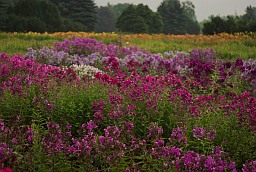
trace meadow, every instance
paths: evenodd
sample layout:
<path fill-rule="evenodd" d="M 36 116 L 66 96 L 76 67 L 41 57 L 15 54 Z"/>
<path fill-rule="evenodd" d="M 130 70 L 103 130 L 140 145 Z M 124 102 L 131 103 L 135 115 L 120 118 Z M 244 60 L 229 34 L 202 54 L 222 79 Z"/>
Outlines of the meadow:
<path fill-rule="evenodd" d="M 128 172 L 159 171 L 186 171 L 197 172 L 233 171 L 256 172 L 256 46 L 254 33 L 229 35 L 221 34 L 212 36 L 194 35 L 149 35 L 143 34 L 135 35 L 108 33 L 68 33 L 39 34 L 35 33 L 0 33 L 0 171 L 124 171 Z"/>

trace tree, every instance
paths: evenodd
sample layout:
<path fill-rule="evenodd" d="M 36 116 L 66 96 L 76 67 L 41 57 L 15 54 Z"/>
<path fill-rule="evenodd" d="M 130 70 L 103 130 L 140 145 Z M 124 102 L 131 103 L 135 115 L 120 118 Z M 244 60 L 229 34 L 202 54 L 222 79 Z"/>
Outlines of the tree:
<path fill-rule="evenodd" d="M 62 15 L 65 17 L 70 19 L 75 22 L 78 22 L 85 26 L 85 30 L 82 31 L 93 31 L 96 23 L 97 21 L 97 15 L 96 6 L 93 0 L 71 0 L 64 3 L 60 3 L 60 6 L 62 6 Z"/>
<path fill-rule="evenodd" d="M 42 32 L 40 33 L 47 31 L 46 24 L 41 20 L 37 17 L 31 17 L 33 16 L 28 17 L 24 17 L 11 14 L 8 18 L 7 27 L 9 32 L 30 32 L 28 31 L 37 32 Z"/>
<path fill-rule="evenodd" d="M 124 10 L 125 9 L 131 4 L 127 3 L 119 3 L 115 5 L 111 5 L 109 2 L 107 6 L 114 16 L 115 20 L 117 21 L 117 20 L 121 15 Z"/>
<path fill-rule="evenodd" d="M 7 31 L 12 31 L 25 32 L 29 31 L 40 32 L 44 32 L 46 31 L 51 32 L 60 30 L 62 23 L 61 17 L 57 7 L 52 3 L 47 1 L 41 0 L 18 0 L 13 4 L 9 4 L 7 11 L 8 18 L 7 23 Z"/>
<path fill-rule="evenodd" d="M 203 33 L 209 35 L 210 33 L 210 35 L 219 33 L 224 32 L 225 32 L 225 21 L 219 16 L 210 16 L 210 20 L 208 22 L 204 23 Z"/>
<path fill-rule="evenodd" d="M 62 26 L 62 19 L 59 11 L 57 6 L 50 2 L 46 1 L 40 1 L 40 5 L 41 13 L 39 18 L 46 24 L 47 30 L 49 32 L 51 32 L 60 31 L 60 30 Z"/>
<path fill-rule="evenodd" d="M 117 28 L 121 30 L 121 31 L 133 33 L 146 33 L 147 31 L 147 27 L 145 23 L 141 17 L 137 15 L 136 8 L 137 7 L 133 5 L 129 5 L 123 12 L 119 18 L 118 18 L 116 26 L 117 26 Z"/>
<path fill-rule="evenodd" d="M 239 17 L 229 15 L 225 17 L 215 16 L 211 16 L 209 21 L 205 22 L 204 24 L 203 33 L 206 34 L 216 34 L 224 32 L 227 33 L 232 34 L 239 31 L 238 24 Z"/>
<path fill-rule="evenodd" d="M 152 18 L 154 13 L 152 11 L 146 4 L 146 6 L 142 4 L 139 4 L 136 8 L 136 10 L 137 16 L 142 18 L 144 23 L 146 24 L 146 29 L 147 33 L 152 33 L 152 31 L 151 27 L 153 23 L 153 22 Z"/>
<path fill-rule="evenodd" d="M 246 13 L 241 17 L 241 21 L 242 20 L 246 21 L 243 23 L 246 23 L 246 25 L 244 29 L 244 31 L 247 31 L 256 32 L 256 7 L 248 6 L 246 9 Z"/>
<path fill-rule="evenodd" d="M 166 34 L 183 34 L 187 33 L 187 17 L 184 10 L 181 5 L 179 0 L 164 0 L 160 5 L 157 10 L 160 14 L 163 20 L 164 25 L 163 32 Z"/>
<path fill-rule="evenodd" d="M 228 15 L 226 18 L 225 23 L 226 21 L 225 28 L 225 32 L 231 34 L 236 33 L 234 32 L 238 32 L 239 28 L 238 27 L 238 23 L 239 17 L 235 16 Z"/>
<path fill-rule="evenodd" d="M 7 6 L 8 4 L 6 0 L 0 0 L 0 31 L 2 31 L 6 30 L 6 26 L 7 28 L 6 24 L 8 16 L 7 15 Z"/>
<path fill-rule="evenodd" d="M 161 15 L 158 13 L 154 13 L 152 17 L 151 32 L 154 33 L 161 33 L 163 30 L 164 25 Z"/>
<path fill-rule="evenodd" d="M 119 30 L 116 27 L 117 20 L 120 16 L 124 10 L 125 9 L 131 4 L 125 3 L 120 3 L 113 5 L 112 6 L 109 2 L 107 5 L 108 6 L 106 6 L 111 13 L 113 17 L 114 26 L 113 24 L 112 26 L 112 21 L 107 25 L 111 28 L 112 27 L 114 27 L 113 31 L 115 32 Z"/>
<path fill-rule="evenodd" d="M 204 23 L 203 33 L 206 34 L 215 34 L 223 32 L 229 33 L 242 32 L 256 32 L 256 7 L 253 7 L 249 6 L 246 8 L 246 12 L 245 14 L 241 16 L 236 16 L 238 15 L 232 16 L 230 15 L 222 17 L 218 16 L 211 16 L 209 20 Z"/>
<path fill-rule="evenodd" d="M 101 7 L 97 10 L 98 15 L 98 19 L 95 30 L 97 32 L 112 32 L 116 30 L 115 25 L 116 21 L 113 14 L 108 7 Z"/>
<path fill-rule="evenodd" d="M 248 21 L 256 21 L 256 7 L 249 6 L 246 8 L 246 12 L 243 16 L 244 19 Z"/>
<path fill-rule="evenodd" d="M 137 6 L 131 5 L 126 8 L 118 19 L 116 25 L 121 31 L 135 33 L 158 33 L 162 31 L 163 23 L 161 18 L 159 14 L 158 13 L 154 13 L 147 5 L 140 4 Z"/>
<path fill-rule="evenodd" d="M 189 34 L 199 34 L 200 32 L 200 26 L 197 20 L 195 13 L 195 7 L 193 3 L 189 1 L 186 1 L 182 3 L 182 7 L 186 16 L 186 32 Z"/>

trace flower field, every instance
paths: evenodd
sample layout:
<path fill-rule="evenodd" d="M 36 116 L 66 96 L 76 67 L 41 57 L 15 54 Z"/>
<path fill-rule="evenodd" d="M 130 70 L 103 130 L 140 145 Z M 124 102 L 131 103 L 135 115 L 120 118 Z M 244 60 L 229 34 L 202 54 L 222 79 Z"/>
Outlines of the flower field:
<path fill-rule="evenodd" d="M 255 58 L 256 50 L 256 34 L 254 33 L 239 33 L 232 35 L 224 33 L 215 35 L 171 35 L 157 34 L 153 35 L 143 34 L 128 34 L 106 33 L 98 33 L 76 32 L 58 32 L 50 34 L 48 33 L 41 34 L 32 32 L 26 33 L 0 33 L 0 52 L 5 52 L 9 55 L 20 54 L 25 54 L 29 46 L 35 49 L 39 49 L 45 46 L 53 48 L 54 42 L 61 41 L 65 39 L 70 39 L 75 36 L 75 37 L 80 38 L 86 37 L 95 39 L 101 41 L 105 44 L 113 44 L 120 45 L 122 42 L 122 46 L 136 46 L 140 49 L 143 49 L 151 52 L 152 53 L 163 53 L 171 50 L 178 51 L 184 51 L 188 52 L 194 49 L 215 49 L 216 53 L 222 53 L 221 59 L 230 60 L 234 61 L 237 57 L 241 57 L 245 59 Z"/>
<path fill-rule="evenodd" d="M 25 53 L 15 54 L 14 50 L 0 53 L 0 171 L 124 171 L 128 172 L 159 171 L 189 171 L 194 172 L 201 171 L 210 172 L 233 171 L 256 172 L 256 65 L 254 45 L 255 35 L 230 35 L 224 34 L 211 37 L 204 36 L 142 35 L 125 35 L 111 34 L 59 33 L 40 35 L 33 33 L 26 34 L 2 33 L 0 40 L 8 40 L 22 38 L 27 49 Z M 219 42 L 236 51 L 230 52 L 230 60 L 221 48 L 214 47 Z M 169 41 L 184 45 L 185 49 L 170 47 Z M 34 36 L 38 46 L 27 46 Z M 18 42 L 17 47 L 23 48 L 22 42 Z M 239 51 L 246 44 L 247 50 Z M 196 43 L 199 47 L 193 47 L 192 42 Z M 137 40 L 133 37 L 144 37 Z"/>

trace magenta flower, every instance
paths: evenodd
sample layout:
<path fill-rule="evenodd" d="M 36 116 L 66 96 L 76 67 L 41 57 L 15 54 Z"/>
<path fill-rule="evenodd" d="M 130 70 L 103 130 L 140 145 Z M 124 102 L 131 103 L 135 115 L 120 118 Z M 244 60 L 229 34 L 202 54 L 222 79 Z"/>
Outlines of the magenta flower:
<path fill-rule="evenodd" d="M 12 169 L 7 167 L 8 168 L 2 169 L 0 169 L 0 172 L 12 172 Z"/>

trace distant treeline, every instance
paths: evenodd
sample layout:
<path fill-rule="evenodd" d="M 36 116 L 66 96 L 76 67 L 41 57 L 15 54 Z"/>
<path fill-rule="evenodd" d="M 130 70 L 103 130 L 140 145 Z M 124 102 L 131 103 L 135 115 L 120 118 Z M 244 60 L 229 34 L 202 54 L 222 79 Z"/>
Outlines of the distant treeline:
<path fill-rule="evenodd" d="M 140 4 L 138 5 L 134 5 L 126 3 L 122 4 L 120 3 L 115 5 L 109 4 L 106 6 L 97 7 L 93 0 L 0 0 L 0 31 L 11 32 L 38 32 L 75 31 L 98 32 L 115 32 L 120 31 L 130 33 L 147 33 L 151 34 L 155 33 L 176 34 L 197 34 L 202 33 L 207 34 L 211 34 L 223 32 L 231 33 L 238 32 L 255 32 L 256 28 L 256 7 L 247 7 L 243 16 L 227 16 L 223 17 L 217 16 L 210 16 L 209 19 L 203 22 L 200 27 L 195 14 L 195 7 L 192 2 L 188 1 L 182 3 L 178 0 L 163 0 L 161 4 L 157 7 L 157 12 L 153 12 L 147 5 Z"/>

